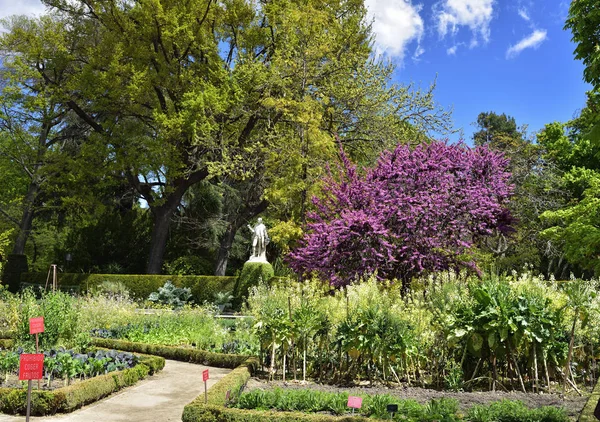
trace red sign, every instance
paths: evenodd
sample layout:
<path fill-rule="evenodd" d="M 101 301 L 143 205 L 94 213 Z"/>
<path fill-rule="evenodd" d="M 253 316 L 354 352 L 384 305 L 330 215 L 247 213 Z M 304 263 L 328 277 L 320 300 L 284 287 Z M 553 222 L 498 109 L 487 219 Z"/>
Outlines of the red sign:
<path fill-rule="evenodd" d="M 203 381 L 206 382 L 209 378 L 209 370 L 207 369 L 202 372 Z"/>
<path fill-rule="evenodd" d="M 44 333 L 44 318 L 42 317 L 38 317 L 36 318 L 30 318 L 30 334 Z"/>
<path fill-rule="evenodd" d="M 21 354 L 20 357 L 19 376 L 19 380 L 36 380 L 43 378 L 44 354 Z"/>
<path fill-rule="evenodd" d="M 362 399 L 361 397 L 349 396 L 347 406 L 351 408 L 355 408 L 358 409 L 362 407 Z"/>

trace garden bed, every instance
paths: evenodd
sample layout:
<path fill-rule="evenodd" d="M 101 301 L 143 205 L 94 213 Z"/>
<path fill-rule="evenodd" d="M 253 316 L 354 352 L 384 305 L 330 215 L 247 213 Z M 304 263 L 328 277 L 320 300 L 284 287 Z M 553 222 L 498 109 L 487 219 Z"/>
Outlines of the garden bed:
<path fill-rule="evenodd" d="M 68 413 L 87 404 L 97 401 L 121 389 L 135 384 L 140 380 L 164 368 L 165 361 L 162 357 L 142 355 L 138 357 L 138 363 L 133 367 L 96 376 L 83 380 L 78 380 L 70 385 L 57 387 L 61 382 L 55 383 L 54 388 L 36 389 L 32 390 L 32 401 L 31 414 L 37 416 L 51 415 L 57 413 Z M 25 414 L 27 389 L 20 386 L 22 388 L 0 388 L 0 412 L 8 414 Z"/>
<path fill-rule="evenodd" d="M 491 391 L 479 392 L 453 392 L 406 386 L 390 387 L 381 386 L 357 387 L 348 388 L 314 383 L 306 383 L 284 382 L 280 381 L 270 382 L 257 378 L 251 378 L 246 387 L 246 391 L 251 391 L 256 389 L 271 390 L 278 388 L 285 390 L 293 390 L 308 389 L 332 393 L 346 392 L 352 395 L 358 396 L 387 394 L 402 400 L 411 399 L 425 405 L 433 399 L 454 399 L 458 401 L 460 410 L 465 412 L 474 405 L 486 405 L 503 400 L 520 401 L 529 408 L 536 408 L 544 406 L 563 407 L 570 418 L 574 419 L 578 417 L 588 400 L 588 396 L 568 395 L 563 399 L 557 394 L 540 394 L 532 393 Z"/>

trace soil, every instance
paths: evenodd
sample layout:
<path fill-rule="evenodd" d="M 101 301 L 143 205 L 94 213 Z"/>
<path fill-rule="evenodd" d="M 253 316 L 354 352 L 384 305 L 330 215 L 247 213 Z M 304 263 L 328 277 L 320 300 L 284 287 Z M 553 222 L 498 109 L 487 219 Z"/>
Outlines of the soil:
<path fill-rule="evenodd" d="M 474 405 L 485 404 L 505 399 L 510 400 L 519 400 L 529 407 L 534 408 L 545 406 L 563 407 L 571 418 L 577 419 L 587 401 L 588 396 L 568 395 L 563 399 L 559 394 L 510 392 L 492 391 L 478 392 L 453 392 L 414 387 L 404 385 L 388 387 L 383 385 L 369 386 L 341 387 L 311 382 L 288 382 L 276 381 L 270 382 L 257 378 L 252 378 L 247 385 L 246 390 L 259 389 L 267 390 L 277 387 L 285 389 L 312 389 L 329 392 L 347 392 L 352 395 L 366 394 L 370 395 L 381 394 L 389 394 L 402 399 L 413 399 L 421 403 L 425 403 L 435 398 L 452 398 L 458 400 L 461 411 L 465 411 Z"/>

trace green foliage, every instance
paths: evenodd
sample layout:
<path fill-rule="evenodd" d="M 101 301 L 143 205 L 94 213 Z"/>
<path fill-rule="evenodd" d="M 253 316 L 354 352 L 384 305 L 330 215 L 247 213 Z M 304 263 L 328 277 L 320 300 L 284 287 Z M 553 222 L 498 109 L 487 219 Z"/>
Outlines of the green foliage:
<path fill-rule="evenodd" d="M 169 280 L 177 287 L 189 288 L 192 294 L 192 298 L 195 303 L 201 304 L 207 301 L 211 302 L 216 292 L 224 291 L 232 291 L 237 277 L 199 276 L 148 275 L 101 274 L 58 273 L 58 286 L 67 290 L 75 290 L 81 293 L 92 291 L 105 282 L 121 283 L 129 292 L 131 297 L 136 300 L 145 300 L 152 292 L 156 291 Z M 47 274 L 39 273 L 23 273 L 20 278 L 23 286 L 33 285 L 44 286 L 46 282 Z"/>
<path fill-rule="evenodd" d="M 2 274 L 2 284 L 9 287 L 8 288 L 10 292 L 15 293 L 19 290 L 20 277 L 22 273 L 26 273 L 28 270 L 27 258 L 25 255 L 21 255 L 9 254 L 7 262 L 4 266 Z"/>
<path fill-rule="evenodd" d="M 247 360 L 249 356 L 215 353 L 183 347 L 163 346 L 159 345 L 108 339 L 94 338 L 93 343 L 99 347 L 112 348 L 137 353 L 141 353 L 158 356 L 179 361 L 196 363 L 208 366 L 213 366 L 227 368 L 235 368 L 243 362 Z"/>
<path fill-rule="evenodd" d="M 39 342 L 42 350 L 61 345 L 68 347 L 72 346 L 78 330 L 79 307 L 77 301 L 71 296 L 60 291 L 43 293 L 40 299 L 36 299 L 33 290 L 27 289 L 20 294 L 20 299 L 22 303 L 16 328 L 15 341 L 29 349 L 33 348 L 35 344 L 35 338 L 29 334 L 29 318 L 44 316 L 45 331 L 39 334 Z"/>
<path fill-rule="evenodd" d="M 363 416 L 384 420 L 390 419 L 390 415 L 387 411 L 387 404 L 398 404 L 398 411 L 393 415 L 393 420 L 416 422 L 439 421 L 450 422 L 454 421 L 487 422 L 565 422 L 570 421 L 564 410 L 556 407 L 544 407 L 536 409 L 529 409 L 522 402 L 505 400 L 486 405 L 477 405 L 469 409 L 466 416 L 460 414 L 457 401 L 453 399 L 432 399 L 429 403 L 422 405 L 413 400 L 401 400 L 391 395 L 361 395 L 363 399 L 363 407 L 357 411 Z M 235 406 L 241 409 L 266 410 L 274 409 L 279 411 L 311 413 L 322 412 L 331 412 L 337 415 L 347 415 L 351 410 L 347 407 L 348 393 L 329 393 L 316 390 L 300 389 L 283 389 L 276 388 L 272 390 L 253 390 L 240 396 Z"/>
<path fill-rule="evenodd" d="M 133 385 L 138 381 L 146 377 L 150 372 L 150 367 L 143 362 L 132 368 L 88 379 L 69 386 L 50 391 L 36 390 L 32 391 L 32 415 L 37 416 L 51 415 L 58 412 L 65 413 L 71 412 L 85 405 L 99 400 L 125 387 Z M 27 389 L 16 389 L 0 388 L 0 412 L 11 414 L 18 414 L 25 415 Z M 157 362 L 152 365 L 157 368 L 161 365 Z"/>
<path fill-rule="evenodd" d="M 273 267 L 269 263 L 250 262 L 246 262 L 236 282 L 233 292 L 234 299 L 233 304 L 234 308 L 239 308 L 248 295 L 250 290 L 253 286 L 257 286 L 261 282 L 268 282 L 274 275 Z"/>
<path fill-rule="evenodd" d="M 153 292 L 149 295 L 148 300 L 156 304 L 163 305 L 177 309 L 182 307 L 189 301 L 192 296 L 190 288 L 183 288 L 175 287 L 172 282 L 169 280 L 165 282 L 164 286 L 160 287 L 157 292 Z"/>

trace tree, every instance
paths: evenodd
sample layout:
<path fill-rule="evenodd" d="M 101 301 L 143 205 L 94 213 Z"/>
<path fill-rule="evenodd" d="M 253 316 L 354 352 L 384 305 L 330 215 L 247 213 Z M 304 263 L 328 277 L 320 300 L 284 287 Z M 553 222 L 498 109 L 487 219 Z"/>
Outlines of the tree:
<path fill-rule="evenodd" d="M 477 238 L 489 235 L 497 228 L 505 230 L 507 218 L 505 205 L 511 191 L 508 181 L 509 175 L 505 169 L 507 162 L 501 154 L 484 147 L 469 149 L 463 146 L 433 142 L 412 148 L 401 144 L 392 152 L 384 152 L 374 168 L 368 169 L 363 177 L 342 151 L 342 166 L 338 182 L 330 175 L 324 180 L 323 197 L 313 199 L 316 209 L 309 217 L 308 232 L 297 249 L 290 254 L 291 266 L 301 273 L 316 272 L 336 286 L 342 286 L 365 274 L 377 272 L 380 278 L 402 280 L 404 291 L 408 290 L 413 277 L 423 272 L 462 267 L 476 268 L 470 250 Z"/>
<path fill-rule="evenodd" d="M 19 216 L 7 209 L 7 204 L 0 203 L 0 211 L 5 218 L 14 222 L 18 228 L 12 254 L 24 254 L 26 244 L 31 232 L 38 199 L 49 176 L 47 165 L 51 155 L 53 160 L 60 159 L 60 152 L 73 136 L 73 126 L 68 125 L 69 110 L 64 100 L 57 95 L 54 86 L 66 83 L 74 70 L 71 54 L 79 43 L 78 39 L 64 31 L 64 22 L 54 16 L 45 16 L 37 20 L 17 16 L 5 22 L 10 31 L 0 36 L 2 86 L 0 86 L 0 154 L 13 168 L 13 172 L 21 173 L 16 179 L 26 181 L 21 192 Z"/>
<path fill-rule="evenodd" d="M 501 150 L 505 150 L 517 144 L 523 139 L 522 132 L 518 129 L 514 118 L 503 113 L 500 115 L 494 112 L 483 112 L 478 115 L 477 122 L 480 130 L 473 135 L 475 145 L 479 146 L 486 145 Z"/>

